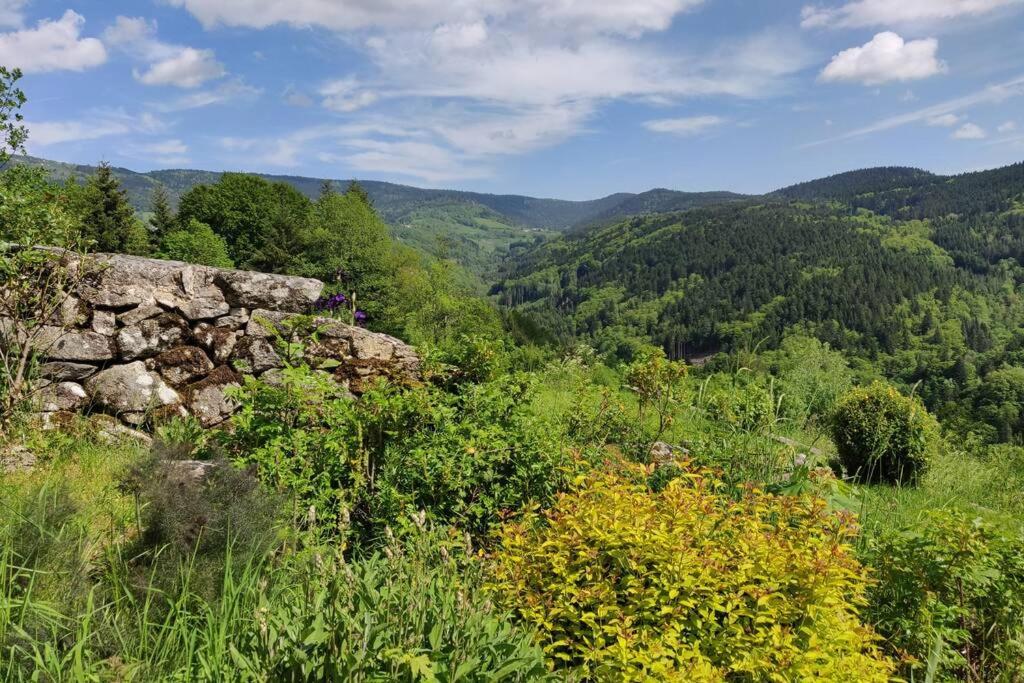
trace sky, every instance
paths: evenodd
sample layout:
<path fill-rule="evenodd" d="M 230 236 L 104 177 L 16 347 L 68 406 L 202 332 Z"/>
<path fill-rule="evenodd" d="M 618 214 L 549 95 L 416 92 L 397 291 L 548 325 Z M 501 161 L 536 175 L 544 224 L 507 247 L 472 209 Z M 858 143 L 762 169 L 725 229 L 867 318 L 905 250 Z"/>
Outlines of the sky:
<path fill-rule="evenodd" d="M 944 174 L 991 168 L 1024 160 L 1024 0 L 657 0 L 0 0 L 0 65 L 22 68 L 29 154 L 76 163 L 108 162 L 133 169 L 188 168 L 383 180 L 420 186 L 577 199 L 663 187 L 687 191 L 724 190 L 758 193 L 833 173 L 878 165 L 916 166 Z"/>

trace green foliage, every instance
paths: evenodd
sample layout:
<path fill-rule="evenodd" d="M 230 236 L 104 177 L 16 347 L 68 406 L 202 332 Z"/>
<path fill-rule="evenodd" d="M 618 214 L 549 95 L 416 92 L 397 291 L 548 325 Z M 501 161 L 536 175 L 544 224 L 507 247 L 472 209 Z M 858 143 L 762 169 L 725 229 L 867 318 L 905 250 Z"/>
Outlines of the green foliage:
<path fill-rule="evenodd" d="M 225 241 L 208 226 L 190 218 L 187 224 L 164 235 L 160 244 L 160 257 L 202 265 L 227 268 L 234 267 Z"/>
<path fill-rule="evenodd" d="M 1024 627 L 1019 616 L 1024 612 L 1024 540 L 1018 532 L 1006 535 L 960 511 L 929 514 L 912 526 L 887 531 L 870 540 L 863 557 L 872 565 L 876 582 L 870 592 L 871 603 L 868 614 L 886 640 L 886 648 L 902 660 L 903 675 L 925 674 L 928 680 L 1015 681 L 1024 676 Z"/>
<path fill-rule="evenodd" d="M 938 447 L 938 424 L 916 399 L 903 396 L 894 388 L 877 381 L 869 387 L 853 389 L 839 402 L 832 421 L 832 435 L 838 451 L 841 465 L 848 474 L 862 481 L 875 482 L 913 482 L 926 470 Z"/>
<path fill-rule="evenodd" d="M 377 541 L 384 528 L 423 508 L 431 519 L 482 534 L 506 511 L 518 509 L 529 502 L 549 500 L 569 475 L 569 461 L 527 408 L 533 382 L 523 376 L 510 375 L 488 383 L 463 386 L 457 393 L 427 387 L 404 390 L 380 385 L 353 402 L 332 379 L 298 366 L 284 371 L 279 387 L 251 380 L 235 395 L 242 407 L 223 443 L 240 463 L 255 465 L 262 480 L 276 490 L 295 494 L 297 517 L 313 507 L 313 517 L 327 531 L 350 518 L 353 543 L 363 545 Z"/>
<path fill-rule="evenodd" d="M 560 668 L 579 669 L 586 678 L 599 680 L 758 681 L 807 679 L 886 681 L 892 665 L 878 653 L 873 632 L 859 622 L 858 613 L 865 602 L 866 576 L 849 546 L 855 531 L 848 517 L 828 513 L 823 502 L 809 498 L 778 498 L 750 490 L 740 501 L 721 494 L 720 485 L 708 472 L 695 471 L 673 481 L 656 495 L 615 475 L 593 475 L 580 491 L 562 496 L 548 515 L 533 512 L 501 529 L 488 587 L 523 620 L 537 628 L 548 656 Z"/>
<path fill-rule="evenodd" d="M 158 244 L 177 227 L 176 217 L 170 205 L 169 196 L 165 187 L 157 184 L 153 189 L 150 200 L 150 209 L 151 215 L 149 222 L 154 241 Z"/>
<path fill-rule="evenodd" d="M 73 195 L 82 217 L 83 235 L 94 251 L 122 253 L 145 254 L 149 248 L 149 237 L 146 230 L 135 216 L 135 212 L 119 182 L 113 174 L 110 165 L 104 162 L 100 164 L 95 173 L 83 188 L 76 190 Z"/>
<path fill-rule="evenodd" d="M 24 153 L 24 145 L 28 136 L 27 128 L 22 124 L 23 116 L 19 109 L 28 101 L 23 91 L 17 87 L 17 83 L 23 76 L 21 69 L 10 69 L 4 66 L 0 66 L 0 134 L 2 138 L 0 146 L 0 167 L 5 166 L 12 154 Z"/>

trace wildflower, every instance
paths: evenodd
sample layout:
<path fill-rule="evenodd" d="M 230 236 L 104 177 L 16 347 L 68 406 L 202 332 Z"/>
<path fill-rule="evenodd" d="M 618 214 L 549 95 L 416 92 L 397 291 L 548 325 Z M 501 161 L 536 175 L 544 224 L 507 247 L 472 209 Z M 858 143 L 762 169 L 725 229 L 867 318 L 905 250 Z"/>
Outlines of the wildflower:
<path fill-rule="evenodd" d="M 356 310 L 354 314 L 354 319 L 357 324 L 361 324 L 365 323 L 368 317 L 364 311 L 360 310 Z"/>

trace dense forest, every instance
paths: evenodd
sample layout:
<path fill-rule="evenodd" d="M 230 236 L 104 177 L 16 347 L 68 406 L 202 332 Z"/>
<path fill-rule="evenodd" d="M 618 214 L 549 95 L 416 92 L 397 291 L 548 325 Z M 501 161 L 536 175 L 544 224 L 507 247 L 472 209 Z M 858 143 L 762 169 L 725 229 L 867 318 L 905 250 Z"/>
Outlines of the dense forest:
<path fill-rule="evenodd" d="M 928 406 L 954 426 L 987 441 L 1016 440 L 1024 427 L 1015 411 L 995 405 L 1019 401 L 1021 393 L 993 398 L 990 379 L 1018 373 L 1024 316 L 1018 289 L 1024 277 L 1024 163 L 993 171 L 945 179 L 911 169 L 876 169 L 841 175 L 779 191 L 770 198 L 631 220 L 554 240 L 531 251 L 510 266 L 508 276 L 491 290 L 500 302 L 556 341 L 588 340 L 604 351 L 628 360 L 638 345 L 652 341 L 674 358 L 698 357 L 745 348 L 773 348 L 792 333 L 807 333 L 877 369 L 906 389 L 916 388 Z"/>

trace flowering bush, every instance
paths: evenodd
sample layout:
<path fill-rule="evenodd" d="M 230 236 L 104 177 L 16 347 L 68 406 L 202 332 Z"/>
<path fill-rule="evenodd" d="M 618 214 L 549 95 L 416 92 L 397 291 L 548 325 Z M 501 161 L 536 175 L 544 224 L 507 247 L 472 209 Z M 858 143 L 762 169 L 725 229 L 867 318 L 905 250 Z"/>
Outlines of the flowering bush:
<path fill-rule="evenodd" d="M 501 529 L 488 586 L 501 601 L 538 630 L 547 654 L 557 668 L 576 669 L 584 678 L 596 680 L 753 681 L 886 681 L 894 667 L 876 648 L 876 635 L 858 619 L 868 581 L 849 544 L 855 532 L 851 516 L 830 513 L 823 501 L 808 497 L 776 497 L 751 489 L 739 501 L 721 493 L 722 484 L 705 471 L 690 471 L 657 494 L 616 474 L 596 474 L 577 492 L 563 495 L 548 514 L 532 511 Z"/>

